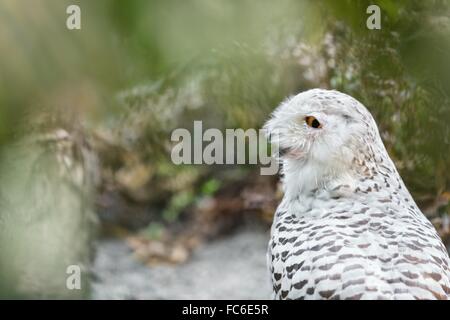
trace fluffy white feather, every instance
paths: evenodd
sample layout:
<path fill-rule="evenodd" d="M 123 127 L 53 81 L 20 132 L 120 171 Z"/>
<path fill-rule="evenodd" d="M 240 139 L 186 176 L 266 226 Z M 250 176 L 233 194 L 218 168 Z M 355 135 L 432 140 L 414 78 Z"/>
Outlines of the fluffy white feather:
<path fill-rule="evenodd" d="M 433 227 L 420 211 L 399 175 L 382 142 L 375 122 L 369 111 L 354 98 L 336 91 L 314 89 L 299 94 L 283 102 L 274 112 L 264 127 L 271 139 L 279 148 L 283 169 L 285 195 L 275 215 L 269 247 L 268 257 L 275 297 L 286 299 L 376 299 L 447 299 L 450 292 L 449 258 L 446 250 Z"/>

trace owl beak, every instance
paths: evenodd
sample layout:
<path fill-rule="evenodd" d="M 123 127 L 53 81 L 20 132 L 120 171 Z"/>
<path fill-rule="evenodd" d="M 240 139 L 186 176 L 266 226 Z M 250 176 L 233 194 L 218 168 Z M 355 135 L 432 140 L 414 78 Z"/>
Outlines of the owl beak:
<path fill-rule="evenodd" d="M 278 151 L 279 156 L 281 157 L 285 156 L 290 152 L 291 148 L 287 147 L 280 147 Z"/>
<path fill-rule="evenodd" d="M 278 151 L 279 158 L 280 157 L 288 158 L 292 159 L 296 159 L 298 160 L 304 157 L 304 153 L 299 150 L 293 148 L 287 147 L 280 147 Z"/>

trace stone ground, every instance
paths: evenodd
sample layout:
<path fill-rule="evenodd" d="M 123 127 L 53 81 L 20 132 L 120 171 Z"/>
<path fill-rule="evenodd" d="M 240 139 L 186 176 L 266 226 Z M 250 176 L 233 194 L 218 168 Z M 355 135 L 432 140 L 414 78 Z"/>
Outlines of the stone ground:
<path fill-rule="evenodd" d="M 182 265 L 147 267 L 134 258 L 131 251 L 123 241 L 116 239 L 99 241 L 97 245 L 97 253 L 94 265 L 94 281 L 92 285 L 92 299 L 270 299 L 269 281 L 265 258 L 268 239 L 268 231 L 256 227 L 252 228 L 245 227 L 228 236 L 203 245 L 194 252 L 189 261 Z"/>

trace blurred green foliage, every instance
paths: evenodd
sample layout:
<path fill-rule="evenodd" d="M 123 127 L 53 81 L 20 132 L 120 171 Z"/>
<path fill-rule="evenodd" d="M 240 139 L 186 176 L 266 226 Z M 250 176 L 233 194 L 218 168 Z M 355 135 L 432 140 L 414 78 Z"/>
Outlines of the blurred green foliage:
<path fill-rule="evenodd" d="M 200 197 L 213 195 L 230 180 L 242 179 L 256 167 L 176 166 L 170 162 L 170 132 L 179 127 L 191 128 L 194 120 L 203 120 L 204 128 L 258 128 L 285 97 L 313 87 L 338 89 L 355 97 L 367 106 L 376 118 L 383 138 L 410 190 L 416 195 L 436 195 L 450 188 L 450 77 L 450 12 L 448 1 L 390 0 L 369 1 L 253 0 L 212 1 L 206 0 L 179 1 L 115 0 L 53 0 L 36 2 L 31 0 L 2 0 L 0 4 L 0 147 L 5 155 L 13 142 L 58 128 L 83 133 L 92 143 L 91 151 L 99 153 L 103 182 L 117 183 L 119 173 L 130 186 L 126 199 L 139 199 L 158 206 L 160 215 L 170 221 L 175 220 L 186 206 L 190 206 Z M 68 4 L 79 4 L 82 14 L 82 29 L 72 31 L 65 28 Z M 369 4 L 378 4 L 382 11 L 382 30 L 368 30 L 366 9 Z M 8 179 L 2 179 L 1 204 L 8 202 Z M 145 172 L 146 181 L 131 184 L 127 172 L 141 178 Z M 101 148 L 94 137 L 106 140 Z M 133 165 L 140 165 L 139 170 L 132 170 Z M 7 213 L 0 212 L 1 221 Z"/>
<path fill-rule="evenodd" d="M 128 135 L 136 138 L 136 147 L 143 151 L 146 159 L 155 159 L 155 154 L 162 155 L 161 161 L 168 161 L 166 141 L 171 130 L 178 127 L 192 127 L 192 121 L 200 119 L 211 127 L 259 127 L 271 111 L 284 97 L 312 87 L 334 88 L 350 94 L 362 101 L 374 114 L 385 142 L 412 191 L 419 194 L 437 194 L 449 188 L 449 136 L 450 107 L 448 103 L 450 65 L 448 61 L 450 25 L 448 3 L 444 1 L 328 1 L 320 2 L 304 1 L 258 2 L 257 6 L 252 1 L 207 3 L 199 0 L 189 4 L 191 10 L 183 10 L 174 3 L 154 5 L 150 2 L 140 8 L 149 8 L 164 22 L 159 22 L 156 34 L 149 37 L 151 21 L 138 22 L 146 10 L 128 11 L 123 23 L 136 47 L 148 42 L 152 44 L 157 68 L 149 64 L 148 74 L 157 74 L 156 86 L 144 86 L 155 89 L 150 94 L 141 87 L 128 91 L 125 103 L 134 107 L 120 126 L 136 130 L 140 125 L 146 128 Z M 382 30 L 368 30 L 366 26 L 366 7 L 375 2 L 382 10 Z"/>
<path fill-rule="evenodd" d="M 286 96 L 316 86 L 339 89 L 355 96 L 368 106 L 377 119 L 389 149 L 397 159 L 413 189 L 440 191 L 448 188 L 449 116 L 450 65 L 448 61 L 450 24 L 448 1 L 426 1 L 290 1 L 208 1 L 204 0 L 184 1 L 105 0 L 95 1 L 44 1 L 37 7 L 26 0 L 15 1 L 7 0 L 0 3 L 0 125 L 0 145 L 4 144 L 35 127 L 78 123 L 95 128 L 103 126 L 141 153 L 145 161 L 167 161 L 168 135 L 172 129 L 182 126 L 189 127 L 195 118 L 215 127 L 259 127 L 272 109 Z M 80 5 L 82 12 L 82 30 L 70 31 L 65 28 L 66 6 L 74 3 Z M 382 11 L 382 30 L 369 30 L 365 27 L 367 5 L 378 4 Z"/>
<path fill-rule="evenodd" d="M 54 126 L 72 127 L 79 123 L 90 130 L 101 129 L 111 133 L 113 139 L 130 150 L 135 150 L 144 161 L 157 168 L 152 179 L 176 176 L 186 170 L 168 164 L 170 151 L 169 136 L 174 128 L 192 126 L 193 120 L 202 120 L 206 126 L 222 128 L 259 127 L 271 111 L 284 97 L 312 87 L 334 88 L 353 95 L 367 105 L 376 118 L 388 147 L 413 191 L 437 193 L 449 188 L 449 108 L 450 65 L 448 61 L 450 25 L 448 1 L 367 1 L 257 1 L 147 1 L 141 0 L 45 1 L 37 8 L 25 0 L 15 1 L 7 0 L 0 3 L 0 56 L 0 146 L 21 135 Z M 70 31 L 65 26 L 67 4 L 78 4 L 82 11 L 82 30 Z M 368 30 L 365 25 L 368 15 L 365 9 L 371 4 L 378 4 L 382 11 L 382 30 Z M 218 170 L 209 168 L 193 169 L 189 172 Z"/>

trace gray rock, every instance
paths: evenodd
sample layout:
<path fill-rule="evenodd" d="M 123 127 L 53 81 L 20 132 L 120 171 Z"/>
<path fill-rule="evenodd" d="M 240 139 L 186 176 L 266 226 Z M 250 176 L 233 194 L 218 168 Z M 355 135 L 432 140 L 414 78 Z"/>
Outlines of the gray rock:
<path fill-rule="evenodd" d="M 269 279 L 265 257 L 268 240 L 268 233 L 260 229 L 252 229 L 246 228 L 238 231 L 234 234 L 206 244 L 196 249 L 190 259 L 184 264 L 173 266 L 163 266 L 147 267 L 134 258 L 131 251 L 122 240 L 104 240 L 98 243 L 97 254 L 94 265 L 95 280 L 92 284 L 92 299 L 266 299 L 270 298 L 270 290 Z"/>

